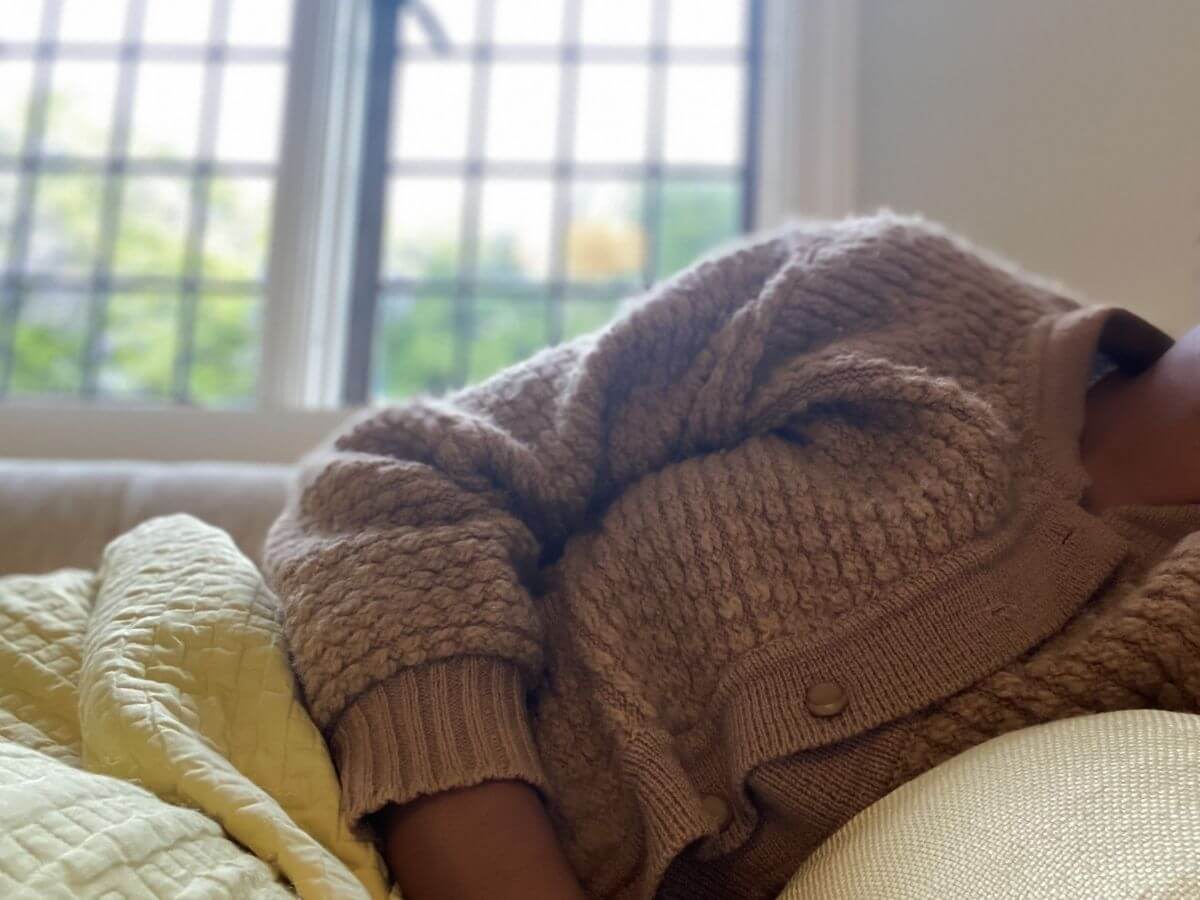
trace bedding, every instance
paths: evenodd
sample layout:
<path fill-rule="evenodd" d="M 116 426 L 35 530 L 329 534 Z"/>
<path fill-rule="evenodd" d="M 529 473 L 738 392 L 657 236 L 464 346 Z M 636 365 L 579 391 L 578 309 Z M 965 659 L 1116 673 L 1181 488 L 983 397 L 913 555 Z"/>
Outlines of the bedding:
<path fill-rule="evenodd" d="M 0 577 L 0 897 L 276 897 L 387 897 L 385 869 L 372 844 L 348 832 L 339 813 L 337 777 L 323 740 L 301 704 L 281 638 L 275 599 L 227 535 L 186 515 L 148 521 L 107 545 L 98 571 L 64 570 L 49 575 Z"/>

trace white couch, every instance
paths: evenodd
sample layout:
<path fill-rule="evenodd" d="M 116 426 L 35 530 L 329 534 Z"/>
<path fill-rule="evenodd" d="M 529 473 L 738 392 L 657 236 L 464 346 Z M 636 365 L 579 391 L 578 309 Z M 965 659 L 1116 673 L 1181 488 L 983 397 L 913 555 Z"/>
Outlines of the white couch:
<path fill-rule="evenodd" d="M 75 462 L 0 459 L 0 575 L 42 573 L 65 567 L 94 567 L 106 543 L 143 521 L 164 514 L 186 512 L 227 531 L 245 554 L 258 563 L 266 531 L 281 509 L 294 468 L 282 465 L 215 463 Z"/>

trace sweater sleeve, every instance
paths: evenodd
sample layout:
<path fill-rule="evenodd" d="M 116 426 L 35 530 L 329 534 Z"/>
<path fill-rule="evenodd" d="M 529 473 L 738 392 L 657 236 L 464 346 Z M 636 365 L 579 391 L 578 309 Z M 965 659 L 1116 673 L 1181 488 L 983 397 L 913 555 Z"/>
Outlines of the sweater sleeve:
<path fill-rule="evenodd" d="M 353 823 L 389 803 L 494 779 L 513 778 L 546 789 L 525 711 L 525 693 L 537 684 L 542 666 L 542 626 L 531 587 L 541 553 L 560 539 L 575 511 L 587 502 L 594 449 L 581 443 L 568 464 L 555 464 L 568 449 L 548 437 L 555 401 L 576 368 L 583 347 L 564 345 L 519 371 L 448 401 L 425 400 L 374 413 L 336 438 L 331 447 L 305 461 L 298 489 L 269 535 L 265 557 L 268 578 L 281 599 L 292 660 L 312 715 L 327 734 L 341 778 L 345 811 Z"/>

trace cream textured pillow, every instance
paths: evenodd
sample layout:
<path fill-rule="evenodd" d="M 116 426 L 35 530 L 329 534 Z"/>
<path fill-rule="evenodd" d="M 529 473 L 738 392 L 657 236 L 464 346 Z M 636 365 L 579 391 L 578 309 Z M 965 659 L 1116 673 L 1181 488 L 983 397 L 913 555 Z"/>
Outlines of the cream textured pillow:
<path fill-rule="evenodd" d="M 1029 728 L 995 739 L 952 759 L 873 804 L 832 836 L 802 867 L 781 895 L 779 900 L 901 898 L 1200 898 L 1200 716 L 1158 711 L 1131 711 L 1087 716 Z"/>

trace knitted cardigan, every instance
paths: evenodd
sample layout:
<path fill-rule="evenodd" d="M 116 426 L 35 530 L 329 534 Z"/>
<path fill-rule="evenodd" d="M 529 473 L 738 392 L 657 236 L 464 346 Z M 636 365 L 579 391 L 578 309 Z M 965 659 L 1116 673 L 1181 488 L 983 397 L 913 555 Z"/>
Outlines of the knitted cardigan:
<path fill-rule="evenodd" d="M 1119 309 L 1081 309 L 1052 285 L 1032 279 L 924 222 L 887 215 L 839 224 L 804 224 L 738 247 L 661 285 L 602 332 L 546 351 L 473 389 L 371 413 L 309 459 L 293 499 L 267 539 L 266 569 L 283 602 L 290 652 L 313 716 L 330 738 L 352 824 L 386 804 L 492 779 L 519 779 L 539 788 L 566 854 L 593 897 L 770 897 L 821 838 L 894 786 L 964 748 L 1010 729 L 1080 712 L 1150 705 L 1196 709 L 1200 690 L 1200 513 L 1191 508 L 1090 514 L 1081 503 L 1087 481 L 1076 450 L 1095 360 L 1136 373 L 1170 346 L 1164 334 Z"/>

